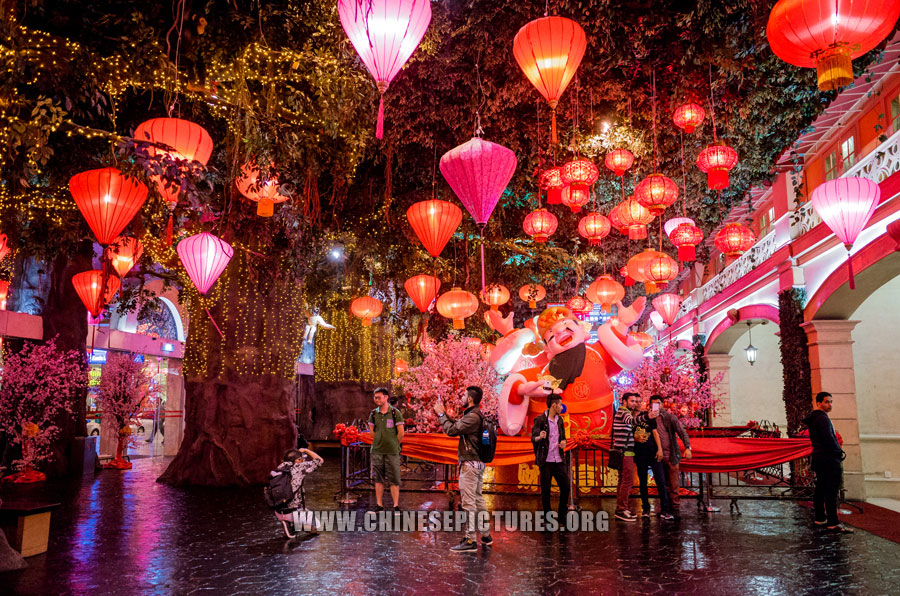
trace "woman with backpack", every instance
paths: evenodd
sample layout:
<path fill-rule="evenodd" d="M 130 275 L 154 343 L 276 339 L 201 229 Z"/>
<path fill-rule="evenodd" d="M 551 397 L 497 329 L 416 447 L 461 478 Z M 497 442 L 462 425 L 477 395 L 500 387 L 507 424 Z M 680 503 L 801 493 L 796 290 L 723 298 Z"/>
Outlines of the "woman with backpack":
<path fill-rule="evenodd" d="M 306 476 L 320 467 L 323 462 L 323 458 L 308 448 L 301 448 L 288 450 L 284 457 L 284 461 L 271 473 L 267 496 L 270 506 L 276 509 L 276 516 L 285 526 L 285 532 L 289 537 L 293 537 L 288 530 L 286 525 L 289 520 L 294 524 L 296 531 L 308 526 L 310 532 L 315 533 L 317 530 L 315 520 L 311 523 L 307 520 L 300 521 L 298 511 L 305 508 L 305 504 L 302 486 Z M 289 488 L 287 481 L 288 477 L 290 481 Z"/>

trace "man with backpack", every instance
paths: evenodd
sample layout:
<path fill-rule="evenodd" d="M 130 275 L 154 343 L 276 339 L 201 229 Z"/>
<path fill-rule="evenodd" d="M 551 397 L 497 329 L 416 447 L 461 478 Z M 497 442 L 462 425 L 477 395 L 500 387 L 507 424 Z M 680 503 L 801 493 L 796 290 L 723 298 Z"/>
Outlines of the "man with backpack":
<path fill-rule="evenodd" d="M 489 517 L 482 493 L 485 464 L 493 460 L 493 450 L 496 444 L 496 433 L 492 424 L 485 422 L 479 406 L 483 395 L 482 388 L 475 386 L 468 386 L 463 399 L 464 412 L 458 420 L 450 419 L 446 414 L 443 402 L 439 399 L 435 402 L 434 409 L 445 433 L 452 437 L 459 437 L 458 452 L 459 469 L 458 481 L 463 509 L 468 513 L 467 527 L 465 536 L 461 542 L 450 549 L 455 552 L 477 551 L 477 544 L 474 539 L 476 534 L 476 517 L 484 511 L 482 522 L 488 524 L 488 531 L 481 536 L 481 541 L 484 546 L 492 545 L 493 539 L 489 532 Z"/>
<path fill-rule="evenodd" d="M 531 435 L 535 456 L 535 464 L 539 467 L 542 505 L 545 518 L 550 513 L 552 481 L 555 477 L 560 493 L 557 514 L 557 522 L 561 528 L 565 528 L 570 490 L 569 476 L 565 458 L 566 438 L 565 425 L 562 416 L 562 402 L 560 394 L 552 394 L 547 397 L 547 410 L 535 418 Z"/>
<path fill-rule="evenodd" d="M 370 414 L 368 421 L 368 429 L 373 438 L 370 456 L 375 478 L 376 513 L 383 511 L 383 497 L 385 482 L 389 485 L 395 512 L 400 512 L 399 499 L 401 470 L 400 461 L 401 445 L 404 435 L 404 419 L 401 412 L 389 403 L 390 395 L 386 388 L 380 387 L 375 389 L 373 397 L 376 407 Z"/>

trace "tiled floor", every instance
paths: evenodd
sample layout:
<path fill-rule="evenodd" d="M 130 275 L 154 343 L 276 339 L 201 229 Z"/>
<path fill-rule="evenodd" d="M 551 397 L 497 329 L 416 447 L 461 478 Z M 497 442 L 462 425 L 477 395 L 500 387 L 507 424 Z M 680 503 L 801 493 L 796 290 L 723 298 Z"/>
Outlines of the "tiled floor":
<path fill-rule="evenodd" d="M 217 594 L 416 594 L 664 594 L 773 594 L 896 593 L 900 587 L 900 545 L 861 531 L 842 537 L 811 528 L 811 510 L 791 503 L 747 502 L 738 518 L 726 512 L 699 515 L 691 502 L 683 503 L 681 521 L 667 524 L 655 518 L 633 524 L 610 522 L 609 533 L 548 534 L 507 531 L 495 533 L 495 546 L 460 555 L 447 551 L 461 536 L 448 533 L 328 533 L 287 542 L 262 500 L 261 489 L 179 489 L 155 483 L 167 460 L 136 459 L 134 470 L 125 473 L 106 471 L 80 484 L 34 489 L 65 503 L 53 516 L 50 552 L 28 559 L 28 570 L 0 575 L 0 593 L 45 595 L 62 594 Z M 315 509 L 336 509 L 333 495 L 338 486 L 338 462 L 334 457 L 308 480 L 308 504 Z M 441 494 L 403 493 L 403 509 L 444 508 L 447 500 Z M 538 501 L 533 497 L 488 497 L 491 509 L 534 509 Z M 611 501 L 582 500 L 589 506 L 611 509 Z M 357 507 L 365 508 L 369 497 L 365 495 Z"/>

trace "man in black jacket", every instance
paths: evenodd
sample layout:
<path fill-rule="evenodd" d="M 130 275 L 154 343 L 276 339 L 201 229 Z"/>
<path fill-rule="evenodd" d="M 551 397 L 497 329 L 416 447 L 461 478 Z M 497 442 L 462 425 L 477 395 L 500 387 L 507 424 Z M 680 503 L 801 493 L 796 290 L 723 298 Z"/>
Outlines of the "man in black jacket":
<path fill-rule="evenodd" d="M 545 520 L 550 512 L 552 481 L 555 477 L 560 493 L 557 515 L 557 522 L 560 527 L 565 527 L 570 491 L 569 475 L 564 452 L 566 445 L 565 425 L 561 416 L 562 403 L 560 394 L 552 394 L 547 397 L 547 410 L 535 418 L 531 434 L 535 455 L 535 462 L 540 471 L 541 496 Z"/>
<path fill-rule="evenodd" d="M 845 455 L 838 441 L 828 414 L 832 409 L 833 399 L 831 393 L 821 392 L 815 396 L 815 410 L 802 421 L 807 425 L 812 446 L 811 465 L 816 477 L 816 483 L 814 497 L 815 525 L 825 526 L 830 530 L 848 533 L 853 531 L 840 524 L 837 513 L 837 500 L 842 480 L 842 461 Z"/>

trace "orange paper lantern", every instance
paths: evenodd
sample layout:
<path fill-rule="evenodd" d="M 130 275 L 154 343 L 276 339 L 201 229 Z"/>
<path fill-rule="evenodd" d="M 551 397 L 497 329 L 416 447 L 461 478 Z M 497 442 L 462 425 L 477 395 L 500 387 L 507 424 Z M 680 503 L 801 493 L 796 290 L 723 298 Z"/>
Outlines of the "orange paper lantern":
<path fill-rule="evenodd" d="M 155 118 L 142 123 L 134 130 L 134 140 L 148 142 L 154 144 L 147 147 L 147 153 L 152 157 L 159 155 L 167 155 L 173 159 L 196 161 L 206 166 L 211 155 L 213 147 L 212 139 L 206 130 L 197 124 L 190 121 L 178 118 Z M 179 188 L 167 188 L 163 179 L 155 176 L 159 191 L 165 201 L 171 205 L 177 204 Z"/>
<path fill-rule="evenodd" d="M 429 275 L 422 274 L 413 277 L 407 280 L 404 285 L 407 292 L 419 310 L 423 313 L 427 311 L 436 296 L 441 284 L 440 280 L 436 277 Z"/>
<path fill-rule="evenodd" d="M 523 228 L 526 233 L 533 238 L 535 242 L 540 243 L 546 242 L 549 237 L 556 231 L 558 224 L 556 216 L 546 209 L 537 209 L 526 216 L 523 224 Z"/>
<path fill-rule="evenodd" d="M 142 254 L 142 245 L 136 238 L 118 237 L 115 241 L 104 249 L 104 255 L 120 278 L 125 276 L 139 260 Z"/>
<path fill-rule="evenodd" d="M 505 286 L 497 284 L 492 284 L 483 290 L 481 294 L 482 301 L 490 306 L 491 310 L 499 310 L 499 306 L 500 306 L 508 302 L 510 298 L 510 292 Z"/>
<path fill-rule="evenodd" d="M 616 176 L 620 177 L 633 165 L 634 157 L 632 153 L 626 149 L 620 148 L 614 150 L 607 154 L 604 163 L 606 167 L 614 172 Z"/>
<path fill-rule="evenodd" d="M 245 197 L 257 203 L 257 215 L 261 217 L 271 217 L 274 212 L 274 204 L 287 201 L 290 197 L 280 193 L 280 187 L 277 174 L 270 179 L 261 180 L 258 167 L 253 162 L 248 162 L 242 167 L 241 172 L 235 181 L 238 191 Z"/>
<path fill-rule="evenodd" d="M 665 288 L 669 281 L 673 280 L 677 277 L 679 270 L 679 263 L 666 254 L 656 251 L 652 258 L 647 259 L 643 267 L 645 279 L 645 284 L 651 285 L 657 288 Z"/>
<path fill-rule="evenodd" d="M 647 208 L 652 216 L 657 216 L 662 214 L 666 208 L 673 204 L 677 199 L 679 195 L 678 188 L 674 181 L 660 173 L 655 173 L 648 176 L 638 183 L 635 188 L 634 197 L 639 204 Z"/>
<path fill-rule="evenodd" d="M 584 217 L 579 221 L 578 230 L 580 235 L 588 240 L 589 246 L 595 246 L 600 245 L 602 238 L 606 237 L 609 233 L 611 228 L 611 224 L 609 219 L 599 213 L 590 213 Z"/>
<path fill-rule="evenodd" d="M 377 317 L 381 314 L 383 307 L 381 301 L 368 296 L 364 296 L 354 300 L 351 304 L 350 309 L 353 315 L 361 319 L 363 327 L 369 327 L 373 318 Z"/>
<path fill-rule="evenodd" d="M 705 116 L 705 112 L 701 105 L 693 103 L 687 103 L 677 107 L 673 115 L 673 121 L 676 127 L 680 128 L 686 133 L 692 133 L 703 121 Z"/>
<path fill-rule="evenodd" d="M 542 285 L 532 284 L 525 284 L 519 290 L 519 296 L 521 300 L 528 303 L 529 308 L 534 309 L 537 307 L 537 302 L 542 301 L 546 295 L 546 290 Z"/>
<path fill-rule="evenodd" d="M 443 316 L 453 320 L 453 325 L 455 329 L 465 329 L 464 319 L 470 316 L 476 312 L 478 308 L 478 300 L 472 293 L 465 291 L 458 287 L 454 287 L 451 291 L 447 292 L 438 298 L 437 305 L 438 312 Z"/>
<path fill-rule="evenodd" d="M 407 211 L 407 219 L 419 239 L 432 257 L 437 258 L 462 221 L 462 210 L 451 202 L 434 199 L 414 203 Z"/>
<path fill-rule="evenodd" d="M 148 191 L 147 187 L 135 179 L 127 178 L 118 170 L 113 168 L 104 168 L 82 172 L 72 177 L 69 183 L 69 189 L 80 211 L 87 221 L 99 243 L 104 246 L 113 242 L 144 204 Z"/>
<path fill-rule="evenodd" d="M 73 286 L 91 316 L 97 318 L 103 309 L 120 289 L 121 283 L 118 277 L 105 273 L 99 269 L 75 274 L 72 279 Z"/>
<path fill-rule="evenodd" d="M 611 312 L 612 304 L 623 299 L 625 294 L 624 287 L 608 275 L 601 275 L 591 283 L 586 292 L 587 296 L 592 302 L 601 304 L 601 310 L 608 313 Z"/>
<path fill-rule="evenodd" d="M 586 37 L 583 29 L 574 21 L 563 17 L 551 16 L 531 21 L 521 28 L 514 38 L 513 51 L 515 59 L 526 76 L 548 103 L 552 112 L 552 142 L 557 144 L 556 119 L 556 109 L 560 97 L 575 74 L 586 49 Z"/>

